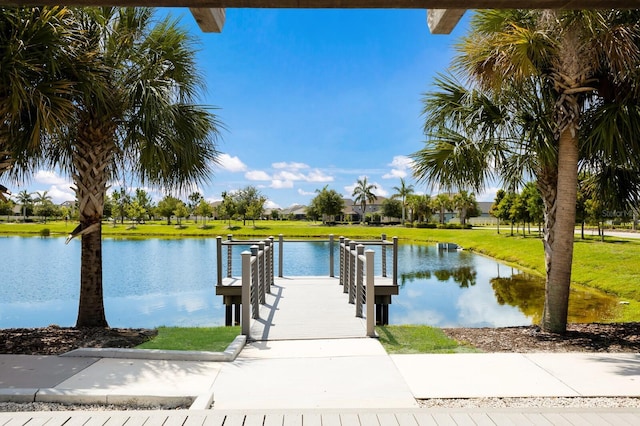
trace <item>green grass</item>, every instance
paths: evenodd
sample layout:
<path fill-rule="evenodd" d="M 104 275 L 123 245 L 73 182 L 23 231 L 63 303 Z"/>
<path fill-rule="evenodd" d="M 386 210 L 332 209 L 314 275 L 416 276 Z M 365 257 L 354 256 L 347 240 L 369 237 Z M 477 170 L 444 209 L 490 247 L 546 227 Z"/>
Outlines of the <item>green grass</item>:
<path fill-rule="evenodd" d="M 389 354 L 443 353 L 477 352 L 479 351 L 469 345 L 461 344 L 445 335 L 443 331 L 437 328 L 426 326 L 408 325 L 388 326 L 377 326 L 376 328 L 380 342 Z"/>
<path fill-rule="evenodd" d="M 165 350 L 202 351 L 221 352 L 225 350 L 228 346 L 241 332 L 240 327 L 236 326 L 234 327 L 219 327 L 197 328 L 169 327 L 159 327 L 157 336 L 150 340 L 138 346 L 137 349 L 161 349 Z"/>

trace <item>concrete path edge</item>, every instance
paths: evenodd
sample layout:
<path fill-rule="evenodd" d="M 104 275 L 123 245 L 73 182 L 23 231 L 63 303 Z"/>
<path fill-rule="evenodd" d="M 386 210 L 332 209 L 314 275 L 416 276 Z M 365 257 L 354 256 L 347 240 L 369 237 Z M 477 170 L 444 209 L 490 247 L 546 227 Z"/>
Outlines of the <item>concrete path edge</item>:
<path fill-rule="evenodd" d="M 246 343 L 246 336 L 239 334 L 224 352 L 194 351 L 164 350 L 148 349 L 110 348 L 81 348 L 59 355 L 63 357 L 80 357 L 103 358 L 142 359 L 180 361 L 200 361 L 223 362 L 230 362 L 234 361 Z"/>

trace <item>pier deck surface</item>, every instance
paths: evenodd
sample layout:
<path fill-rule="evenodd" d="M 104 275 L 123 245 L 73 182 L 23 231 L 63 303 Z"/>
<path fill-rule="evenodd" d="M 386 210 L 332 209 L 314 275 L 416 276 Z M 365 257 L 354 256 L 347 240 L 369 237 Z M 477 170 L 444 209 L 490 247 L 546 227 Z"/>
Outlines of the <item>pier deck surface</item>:
<path fill-rule="evenodd" d="M 266 294 L 266 303 L 260 307 L 260 318 L 252 322 L 250 340 L 293 340 L 316 339 L 334 339 L 366 337 L 366 320 L 355 316 L 355 305 L 348 303 L 348 295 L 343 293 L 338 278 L 324 277 L 287 277 L 285 278 L 275 278 L 275 284 L 271 286 L 271 294 Z"/>

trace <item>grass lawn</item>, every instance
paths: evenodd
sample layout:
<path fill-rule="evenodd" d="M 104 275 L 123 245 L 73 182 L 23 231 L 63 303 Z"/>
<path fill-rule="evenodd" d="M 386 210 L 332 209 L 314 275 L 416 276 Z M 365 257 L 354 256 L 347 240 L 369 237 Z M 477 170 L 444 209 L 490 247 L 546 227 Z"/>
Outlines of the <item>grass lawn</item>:
<path fill-rule="evenodd" d="M 153 349 L 174 350 L 223 352 L 228 346 L 241 332 L 240 327 L 236 326 L 234 327 L 219 327 L 197 328 L 169 327 L 159 327 L 157 336 L 137 347 L 139 349 Z"/>
<path fill-rule="evenodd" d="M 466 345 L 462 345 L 445 335 L 440 329 L 428 326 L 406 325 L 389 325 L 387 326 L 376 326 L 376 332 L 378 333 L 380 342 L 389 354 L 443 353 L 480 352 L 473 347 Z"/>

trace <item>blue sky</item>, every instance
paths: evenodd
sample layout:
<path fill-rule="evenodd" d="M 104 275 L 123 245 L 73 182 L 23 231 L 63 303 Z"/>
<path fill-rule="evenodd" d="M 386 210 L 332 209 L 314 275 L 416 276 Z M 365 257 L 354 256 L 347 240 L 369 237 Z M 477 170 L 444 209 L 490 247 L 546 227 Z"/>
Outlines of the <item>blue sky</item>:
<path fill-rule="evenodd" d="M 170 14 L 181 18 L 181 24 L 197 35 L 201 42 L 198 60 L 207 84 L 207 91 L 201 102 L 219 108 L 216 113 L 225 126 L 219 146 L 222 153 L 220 164 L 214 167 L 211 183 L 195 188 L 209 200 L 220 200 L 222 191 L 232 191 L 250 185 L 256 186 L 268 199 L 267 207 L 287 207 L 294 204 L 307 204 L 324 185 L 349 197 L 357 180 L 365 175 L 376 187 L 375 194 L 390 197 L 403 176 L 420 193 L 434 193 L 438 191 L 413 179 L 407 156 L 422 148 L 424 137 L 421 128 L 421 95 L 429 89 L 435 75 L 448 67 L 457 38 L 466 31 L 469 11 L 451 35 L 431 35 L 428 30 L 425 10 L 346 10 L 228 9 L 222 34 L 202 33 L 187 9 L 171 9 Z M 74 198 L 69 179 L 53 171 L 41 170 L 25 188 L 30 191 L 48 190 L 56 203 Z M 493 200 L 493 189 L 486 194 L 477 194 L 479 200 Z M 162 194 L 155 192 L 154 199 L 160 199 Z M 11 185 L 14 192 L 24 189 Z"/>

